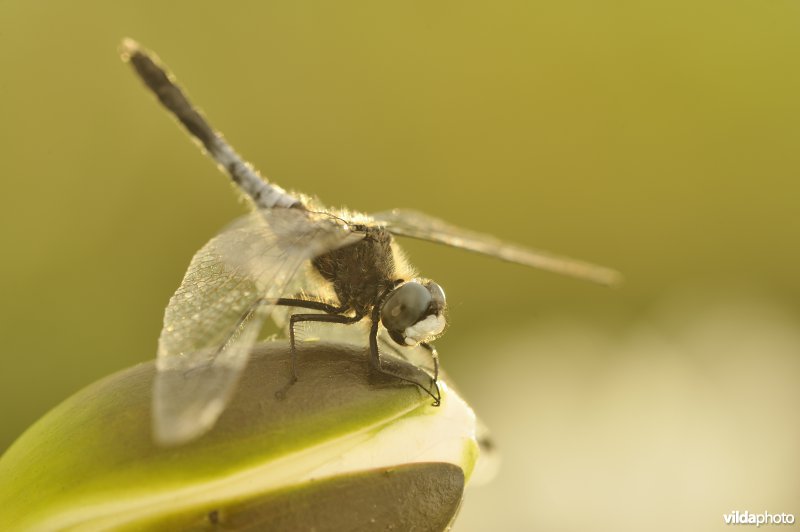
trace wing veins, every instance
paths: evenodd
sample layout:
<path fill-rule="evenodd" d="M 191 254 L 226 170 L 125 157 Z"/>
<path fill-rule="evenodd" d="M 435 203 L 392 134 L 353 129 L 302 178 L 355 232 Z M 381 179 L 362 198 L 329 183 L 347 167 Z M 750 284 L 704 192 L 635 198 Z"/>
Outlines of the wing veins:
<path fill-rule="evenodd" d="M 458 227 L 439 219 L 413 210 L 396 209 L 373 215 L 376 220 L 385 224 L 386 229 L 394 235 L 408 237 L 446 245 L 471 252 L 494 257 L 506 261 L 591 281 L 610 286 L 618 285 L 623 278 L 617 271 L 587 262 L 573 259 L 550 252 L 504 242 L 494 236 Z"/>

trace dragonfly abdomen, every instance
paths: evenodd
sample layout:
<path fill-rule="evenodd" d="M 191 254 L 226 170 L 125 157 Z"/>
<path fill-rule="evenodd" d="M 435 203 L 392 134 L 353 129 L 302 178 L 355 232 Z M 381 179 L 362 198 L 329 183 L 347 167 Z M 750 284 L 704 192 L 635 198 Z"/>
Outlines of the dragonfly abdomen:
<path fill-rule="evenodd" d="M 207 152 L 253 202 L 257 208 L 294 207 L 302 205 L 300 200 L 289 194 L 280 187 L 264 180 L 253 167 L 242 159 L 239 155 L 211 125 L 192 104 L 177 83 L 157 60 L 139 47 L 138 43 L 127 38 L 122 45 L 123 59 L 130 62 L 137 74 L 159 100 L 178 120 L 195 139 L 200 142 Z"/>

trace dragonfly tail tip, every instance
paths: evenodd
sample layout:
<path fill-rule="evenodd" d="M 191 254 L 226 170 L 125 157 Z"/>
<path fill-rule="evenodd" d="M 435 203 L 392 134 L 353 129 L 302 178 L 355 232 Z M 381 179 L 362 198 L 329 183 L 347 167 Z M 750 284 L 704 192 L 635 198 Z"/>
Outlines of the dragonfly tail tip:
<path fill-rule="evenodd" d="M 130 57 L 140 52 L 141 47 L 138 42 L 131 38 L 125 37 L 121 42 L 119 50 L 121 56 L 124 61 L 128 61 Z"/>

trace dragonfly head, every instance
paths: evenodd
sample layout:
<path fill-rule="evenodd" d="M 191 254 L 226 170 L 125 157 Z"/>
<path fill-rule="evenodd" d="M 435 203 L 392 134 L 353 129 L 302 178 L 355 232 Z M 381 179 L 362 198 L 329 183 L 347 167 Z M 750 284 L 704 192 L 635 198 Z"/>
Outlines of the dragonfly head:
<path fill-rule="evenodd" d="M 437 283 L 423 279 L 413 279 L 392 290 L 385 299 L 381 308 L 381 321 L 394 341 L 403 346 L 414 346 L 421 342 L 433 339 L 444 330 L 446 322 L 444 315 L 446 304 L 444 291 Z"/>

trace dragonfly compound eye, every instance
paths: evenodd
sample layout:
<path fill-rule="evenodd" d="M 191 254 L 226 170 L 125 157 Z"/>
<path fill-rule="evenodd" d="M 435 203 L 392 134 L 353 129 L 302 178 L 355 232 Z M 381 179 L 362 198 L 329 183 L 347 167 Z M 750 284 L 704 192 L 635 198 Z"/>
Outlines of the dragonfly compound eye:
<path fill-rule="evenodd" d="M 440 314 L 444 309 L 446 304 L 446 300 L 444 291 L 441 286 L 434 282 L 430 281 L 426 285 L 431 294 L 432 298 L 431 305 L 431 311 Z"/>
<path fill-rule="evenodd" d="M 441 333 L 445 325 L 445 321 L 442 311 L 444 307 L 444 291 L 435 283 L 429 282 L 424 285 L 414 280 L 399 287 L 388 296 L 381 309 L 381 321 L 395 341 L 402 345 L 415 345 L 420 342 Z"/>

